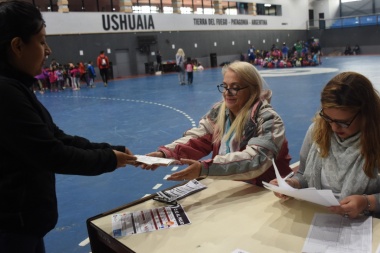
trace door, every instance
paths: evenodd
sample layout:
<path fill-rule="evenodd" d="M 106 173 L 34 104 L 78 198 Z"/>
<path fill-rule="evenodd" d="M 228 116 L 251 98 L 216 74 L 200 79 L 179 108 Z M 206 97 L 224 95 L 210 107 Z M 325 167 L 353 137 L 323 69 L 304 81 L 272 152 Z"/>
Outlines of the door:
<path fill-rule="evenodd" d="M 116 62 L 116 73 L 115 78 L 119 78 L 129 76 L 131 76 L 131 71 L 129 57 L 129 49 L 117 49 L 115 50 Z"/>

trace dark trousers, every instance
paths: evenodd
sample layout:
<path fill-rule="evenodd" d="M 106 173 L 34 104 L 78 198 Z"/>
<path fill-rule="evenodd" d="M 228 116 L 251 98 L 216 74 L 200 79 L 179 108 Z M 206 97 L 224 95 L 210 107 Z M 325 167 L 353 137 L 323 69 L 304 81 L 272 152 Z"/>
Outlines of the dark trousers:
<path fill-rule="evenodd" d="M 188 84 L 192 84 L 193 82 L 193 72 L 187 72 L 188 82 Z"/>
<path fill-rule="evenodd" d="M 102 68 L 104 69 L 99 69 L 100 73 L 101 76 L 104 83 L 108 83 L 108 69 L 106 68 Z"/>
<path fill-rule="evenodd" d="M 45 253 L 45 248 L 43 238 L 37 237 L 35 236 L 22 234 L 6 232 L 0 232 L 0 252 L 3 253 Z"/>

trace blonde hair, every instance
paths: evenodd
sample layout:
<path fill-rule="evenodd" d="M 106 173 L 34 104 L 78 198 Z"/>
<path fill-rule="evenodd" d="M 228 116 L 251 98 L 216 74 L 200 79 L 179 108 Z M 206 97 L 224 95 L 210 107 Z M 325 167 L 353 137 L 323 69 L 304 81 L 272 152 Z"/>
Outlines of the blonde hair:
<path fill-rule="evenodd" d="M 181 48 L 179 48 L 177 52 L 177 55 L 179 55 L 183 57 L 185 57 L 185 54 L 183 49 Z"/>
<path fill-rule="evenodd" d="M 359 112 L 361 122 L 360 127 L 361 136 L 360 137 L 360 143 L 361 153 L 364 157 L 365 161 L 363 170 L 368 177 L 375 177 L 374 169 L 380 167 L 380 129 L 379 125 L 380 119 L 380 99 L 379 94 L 374 88 L 371 82 L 364 76 L 355 72 L 343 72 L 331 79 L 324 88 L 321 94 L 321 105 L 322 109 L 327 108 L 335 108 L 352 111 L 357 113 Z M 314 119 L 315 125 L 313 132 L 313 139 L 318 145 L 320 149 L 322 157 L 328 157 L 330 146 L 330 139 L 333 133 L 332 129 L 329 123 L 324 120 L 317 114 Z"/>
<path fill-rule="evenodd" d="M 250 118 L 251 111 L 250 109 L 253 105 L 260 97 L 263 87 L 264 81 L 255 67 L 251 64 L 246 62 L 237 61 L 223 67 L 222 71 L 223 77 L 227 71 L 231 71 L 235 73 L 239 79 L 239 83 L 243 86 L 248 86 L 248 92 L 250 93 L 250 97 L 246 103 L 236 116 L 229 130 L 224 138 L 225 140 L 229 138 L 235 131 L 237 140 L 240 142 L 242 137 L 245 124 Z M 226 112 L 226 106 L 224 100 L 220 106 L 215 128 L 215 135 L 214 133 L 213 138 L 214 143 L 222 141 L 225 130 Z M 247 92 L 246 90 L 239 92 Z"/>

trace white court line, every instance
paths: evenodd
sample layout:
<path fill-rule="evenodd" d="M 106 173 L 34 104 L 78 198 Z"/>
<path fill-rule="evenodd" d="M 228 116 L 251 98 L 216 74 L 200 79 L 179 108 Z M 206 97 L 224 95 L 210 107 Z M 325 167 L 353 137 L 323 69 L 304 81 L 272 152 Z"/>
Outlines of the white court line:
<path fill-rule="evenodd" d="M 278 69 L 278 68 L 274 69 L 270 69 L 260 70 L 259 73 L 260 73 L 262 77 L 278 77 L 291 76 L 310 75 L 315 74 L 330 73 L 339 71 L 339 69 L 335 68 L 331 68 L 311 67 L 303 67 L 301 68 L 290 68 L 286 69 L 286 68 L 282 69 Z"/>
<path fill-rule="evenodd" d="M 165 180 L 171 175 L 167 175 L 163 178 Z"/>
<path fill-rule="evenodd" d="M 189 120 L 192 126 L 192 127 L 196 127 L 196 124 L 194 120 L 188 115 L 183 111 L 167 105 L 158 103 L 154 103 L 149 101 L 140 100 L 126 99 L 121 99 L 102 97 L 92 97 L 80 96 L 76 96 L 56 95 L 50 95 L 50 96 L 47 94 L 43 96 L 46 97 L 52 97 L 69 98 L 73 98 L 77 99 L 78 98 L 97 99 L 106 100 L 123 101 L 130 102 L 141 103 L 152 104 L 164 107 L 179 113 L 181 114 Z"/>
<path fill-rule="evenodd" d="M 178 166 L 174 166 L 171 170 L 171 171 L 175 171 L 178 170 Z"/>
<path fill-rule="evenodd" d="M 141 198 L 144 198 L 150 196 L 152 194 L 146 194 Z"/>
<path fill-rule="evenodd" d="M 78 246 L 82 246 L 82 247 L 87 245 L 87 243 L 88 245 L 90 241 L 89 238 L 87 238 L 78 244 L 80 245 Z"/>
<path fill-rule="evenodd" d="M 156 184 L 152 189 L 156 190 L 157 189 L 161 187 L 163 185 L 161 184 Z"/>

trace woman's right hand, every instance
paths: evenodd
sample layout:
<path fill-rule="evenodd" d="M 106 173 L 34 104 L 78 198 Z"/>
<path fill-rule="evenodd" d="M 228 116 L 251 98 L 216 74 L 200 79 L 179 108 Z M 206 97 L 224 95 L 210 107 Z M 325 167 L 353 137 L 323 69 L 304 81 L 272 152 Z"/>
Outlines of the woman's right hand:
<path fill-rule="evenodd" d="M 274 195 L 279 198 L 285 200 L 292 198 L 288 196 L 280 193 L 274 192 Z M 274 185 L 278 186 L 278 182 L 277 179 L 274 179 L 269 182 L 269 183 Z"/>

